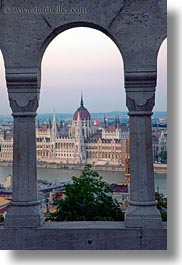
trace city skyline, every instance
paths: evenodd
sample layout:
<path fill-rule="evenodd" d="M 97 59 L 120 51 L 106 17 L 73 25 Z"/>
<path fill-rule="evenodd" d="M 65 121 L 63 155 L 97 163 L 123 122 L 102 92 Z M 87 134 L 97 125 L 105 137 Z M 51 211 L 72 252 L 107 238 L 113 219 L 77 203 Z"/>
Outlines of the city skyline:
<path fill-rule="evenodd" d="M 57 113 L 73 113 L 78 106 L 81 92 L 83 93 L 86 106 L 92 113 L 100 112 L 123 111 L 127 111 L 126 104 L 126 98 L 124 88 L 124 82 L 123 61 L 120 52 L 114 42 L 102 32 L 88 28 L 75 28 L 66 31 L 56 37 L 49 45 L 43 57 L 42 64 L 42 76 L 40 100 L 40 104 L 38 109 L 38 113 L 51 113 L 55 108 Z M 158 83 L 156 93 L 156 105 L 153 111 L 167 111 L 167 41 L 165 40 L 162 45 L 158 57 Z M 6 90 L 4 69 L 2 56 L 0 51 L 0 96 L 1 100 L 0 109 L 0 114 L 10 114 L 11 110 L 9 106 L 8 97 Z"/>

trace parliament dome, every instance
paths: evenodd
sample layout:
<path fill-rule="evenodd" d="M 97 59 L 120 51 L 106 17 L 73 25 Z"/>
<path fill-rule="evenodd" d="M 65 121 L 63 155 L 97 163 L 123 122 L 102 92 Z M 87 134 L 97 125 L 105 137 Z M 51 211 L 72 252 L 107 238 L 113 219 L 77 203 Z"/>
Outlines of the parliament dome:
<path fill-rule="evenodd" d="M 84 106 L 83 99 L 82 95 L 81 97 L 81 101 L 80 106 L 76 111 L 74 114 L 73 119 L 73 120 L 77 121 L 75 120 L 78 120 L 78 116 L 80 116 L 80 120 L 84 121 L 85 120 L 90 121 L 91 119 L 90 113 L 88 111 Z"/>

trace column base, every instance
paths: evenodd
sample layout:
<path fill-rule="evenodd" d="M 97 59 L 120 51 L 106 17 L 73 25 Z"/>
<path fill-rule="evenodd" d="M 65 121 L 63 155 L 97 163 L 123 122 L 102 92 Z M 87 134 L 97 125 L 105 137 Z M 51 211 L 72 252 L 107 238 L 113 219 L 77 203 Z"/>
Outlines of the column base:
<path fill-rule="evenodd" d="M 159 211 L 156 206 L 156 202 L 136 202 L 137 205 L 134 205 L 134 202 L 130 202 L 126 212 L 125 219 L 125 227 L 132 228 L 140 227 L 145 228 L 162 228 L 162 219 Z"/>
<path fill-rule="evenodd" d="M 44 222 L 44 215 L 40 207 L 40 203 L 38 202 L 25 202 L 21 203 L 17 202 L 13 202 L 12 201 L 11 206 L 5 218 L 4 225 L 8 228 L 31 228 L 40 227 Z"/>

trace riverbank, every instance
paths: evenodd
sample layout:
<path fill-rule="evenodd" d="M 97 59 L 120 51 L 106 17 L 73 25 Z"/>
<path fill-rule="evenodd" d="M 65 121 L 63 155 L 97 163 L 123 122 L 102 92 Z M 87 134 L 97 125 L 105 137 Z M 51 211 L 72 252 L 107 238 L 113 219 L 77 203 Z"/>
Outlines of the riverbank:
<path fill-rule="evenodd" d="M 167 173 L 167 164 L 154 164 L 154 172 L 157 173 Z"/>
<path fill-rule="evenodd" d="M 54 163 L 38 162 L 37 165 L 38 168 L 46 168 L 51 169 L 51 168 L 56 169 L 60 169 L 77 170 L 83 170 L 85 165 L 86 164 L 62 164 Z M 92 168 L 93 170 L 104 171 L 120 172 L 124 172 L 126 167 L 117 165 L 112 165 L 106 164 L 108 165 L 93 165 Z M 156 164 L 155 162 L 154 167 L 154 172 L 157 173 L 167 173 L 167 164 Z M 12 166 L 12 162 L 8 162 L 2 161 L 0 162 L 0 166 L 5 166 L 7 167 Z"/>

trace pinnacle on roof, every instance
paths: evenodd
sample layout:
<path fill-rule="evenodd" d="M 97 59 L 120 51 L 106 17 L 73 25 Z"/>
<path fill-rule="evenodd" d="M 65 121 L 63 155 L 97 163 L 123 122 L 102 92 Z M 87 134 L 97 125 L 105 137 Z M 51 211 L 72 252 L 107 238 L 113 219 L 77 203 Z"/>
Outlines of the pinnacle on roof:
<path fill-rule="evenodd" d="M 83 96 L 81 92 L 81 99 L 80 106 L 83 107 L 84 107 Z"/>
<path fill-rule="evenodd" d="M 90 114 L 86 108 L 84 106 L 83 100 L 83 96 L 81 93 L 81 99 L 80 106 L 76 111 L 74 114 L 73 119 L 73 120 L 77 120 L 78 118 L 78 113 L 79 111 L 80 119 L 81 120 L 88 120 L 86 121 L 91 120 Z"/>

